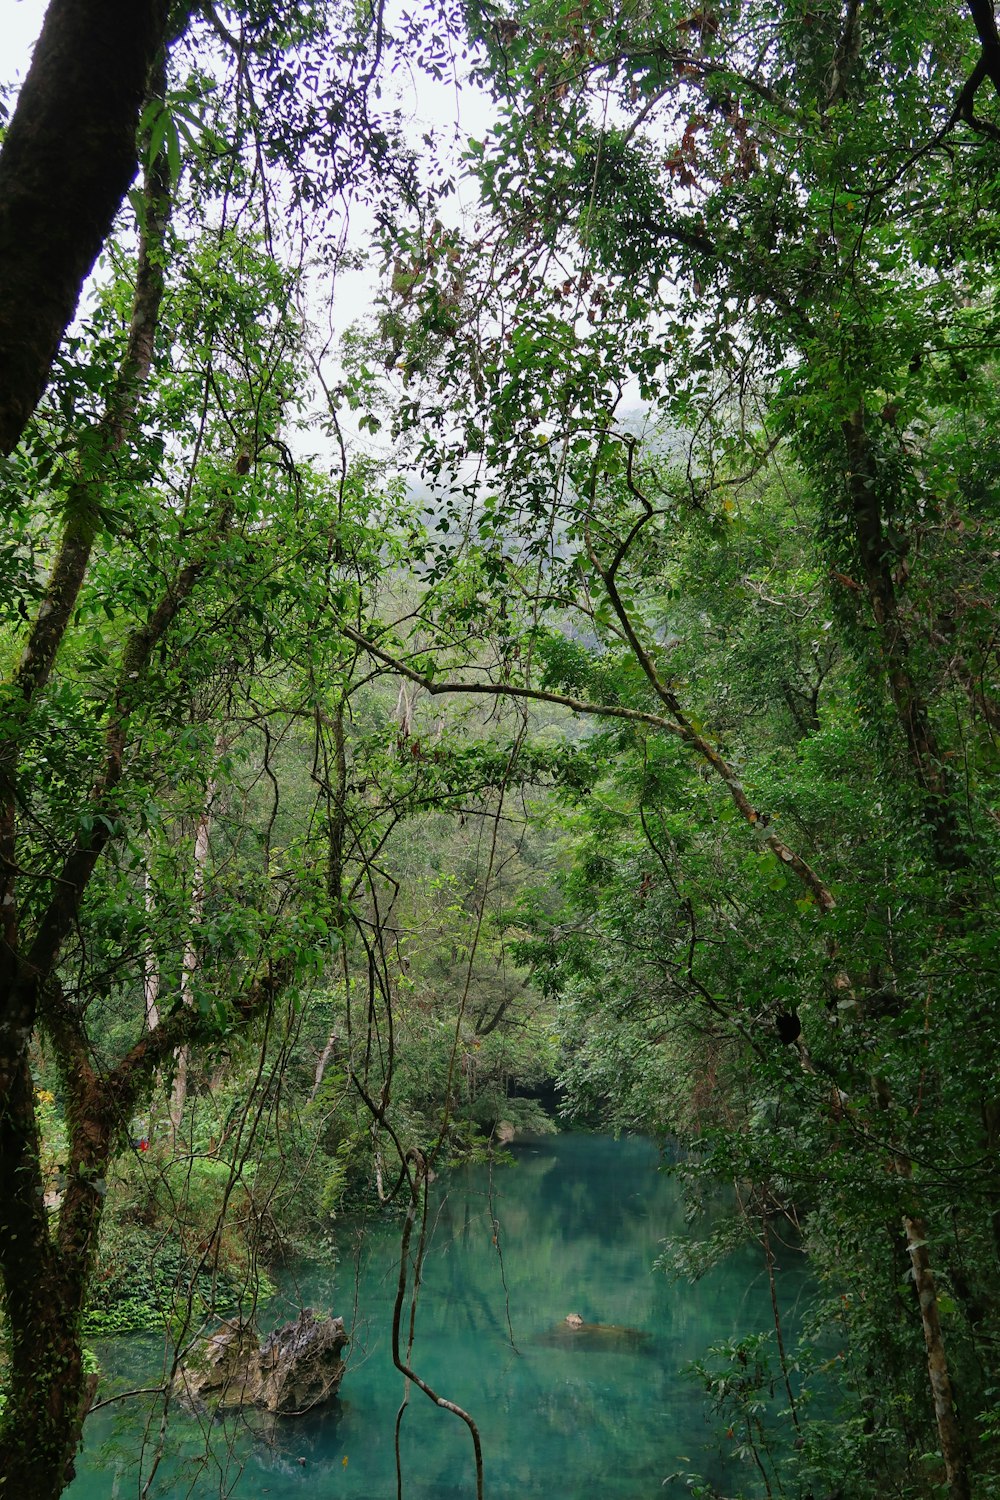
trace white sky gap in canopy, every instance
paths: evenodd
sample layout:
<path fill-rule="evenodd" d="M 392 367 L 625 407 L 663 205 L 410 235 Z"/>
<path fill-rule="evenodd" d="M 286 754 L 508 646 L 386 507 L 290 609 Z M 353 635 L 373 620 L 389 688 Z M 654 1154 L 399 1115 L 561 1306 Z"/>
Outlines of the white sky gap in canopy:
<path fill-rule="evenodd" d="M 411 141 L 431 130 L 455 166 L 456 195 L 442 206 L 442 218 L 448 222 L 463 221 L 475 208 L 475 193 L 457 170 L 459 155 L 468 137 L 487 133 L 494 115 L 490 99 L 462 79 L 436 82 L 414 69 L 399 68 L 385 87 L 397 92 Z M 323 272 L 311 279 L 307 311 L 318 332 L 332 330 L 323 374 L 332 389 L 341 377 L 335 352 L 342 332 L 371 309 L 379 286 L 375 268 L 339 272 L 335 289 Z M 12 111 L 17 91 L 30 66 L 32 49 L 42 27 L 48 0 L 0 0 L 0 88 L 13 87 L 5 103 Z M 349 238 L 351 248 L 364 249 L 375 223 L 370 210 L 356 203 L 351 207 Z M 345 408 L 338 414 L 346 435 L 357 440 L 356 415 Z M 315 430 L 307 442 L 302 434 L 294 447 L 303 453 L 316 451 Z M 360 445 L 370 452 L 380 446 L 367 431 Z M 389 25 L 395 5 L 389 0 Z M 322 458 L 329 444 L 319 444 Z"/>
<path fill-rule="evenodd" d="M 477 206 L 476 188 L 461 172 L 460 157 L 469 136 L 481 139 L 489 133 L 496 114 L 492 100 L 460 76 L 438 82 L 413 68 L 402 66 L 386 80 L 385 91 L 396 94 L 412 141 L 431 131 L 450 168 L 457 187 L 454 195 L 440 204 L 440 216 L 445 223 L 463 225 L 474 216 Z M 372 312 L 379 287 L 376 268 L 370 266 L 355 270 L 339 270 L 334 286 L 327 267 L 317 267 L 314 275 L 307 273 L 306 314 L 313 327 L 312 345 L 323 349 L 321 365 L 326 386 L 334 390 L 342 377 L 338 356 L 339 338 L 348 326 Z M 3 0 L 0 16 L 0 84 L 20 85 L 30 65 L 32 49 L 43 21 L 47 0 Z M 322 410 L 300 431 L 285 434 L 296 454 L 335 465 L 339 462 L 334 441 L 322 429 Z M 336 414 L 348 446 L 389 457 L 383 440 L 367 431 L 360 433 L 357 423 L 363 412 L 354 413 L 344 404 Z M 355 203 L 349 208 L 349 247 L 363 249 L 370 239 L 375 219 L 366 205 Z M 628 388 L 623 413 L 630 425 L 643 425 L 643 414 L 637 391 Z M 412 493 L 424 494 L 424 486 L 412 474 L 408 480 Z M 387 0 L 389 25 L 401 1 Z M 399 379 L 395 371 L 385 372 L 390 389 Z"/>

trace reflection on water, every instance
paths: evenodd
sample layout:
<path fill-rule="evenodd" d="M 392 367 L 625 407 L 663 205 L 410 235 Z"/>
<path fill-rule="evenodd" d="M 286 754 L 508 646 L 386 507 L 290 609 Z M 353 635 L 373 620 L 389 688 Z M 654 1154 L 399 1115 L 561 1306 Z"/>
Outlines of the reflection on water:
<path fill-rule="evenodd" d="M 567 1134 L 514 1147 L 517 1165 L 490 1175 L 486 1167 L 460 1169 L 434 1185 L 429 1249 L 418 1307 L 413 1366 L 441 1395 L 466 1407 L 481 1428 L 489 1500 L 551 1495 L 552 1500 L 641 1500 L 681 1491 L 662 1488 L 671 1471 L 698 1469 L 720 1485 L 728 1479 L 722 1459 L 705 1447 L 710 1438 L 700 1389 L 680 1372 L 713 1342 L 769 1326 L 770 1304 L 763 1269 L 751 1251 L 734 1257 L 696 1285 L 672 1284 L 651 1268 L 665 1236 L 684 1233 L 678 1187 L 658 1170 L 657 1152 L 646 1140 Z M 285 1283 L 283 1298 L 268 1306 L 269 1319 L 285 1319 L 305 1305 L 342 1314 L 349 1326 L 356 1301 L 355 1339 L 339 1402 L 319 1413 L 276 1423 L 230 1415 L 220 1424 L 172 1412 L 170 1444 L 147 1493 L 285 1500 L 312 1492 L 337 1500 L 391 1500 L 396 1490 L 392 1432 L 404 1385 L 391 1360 L 391 1314 L 398 1273 L 398 1224 L 370 1221 L 353 1254 L 346 1244 L 337 1270 L 311 1265 Z M 412 1389 L 400 1437 L 406 1500 L 467 1500 L 475 1494 L 472 1446 L 465 1424 Z M 71 1500 L 134 1496 L 148 1475 L 159 1432 L 159 1413 L 132 1404 L 127 1420 L 108 1407 L 90 1419 Z M 149 1383 L 162 1349 L 149 1339 L 131 1339 L 101 1348 L 103 1364 L 136 1386 Z M 582 1329 L 566 1325 L 569 1313 L 583 1319 Z"/>

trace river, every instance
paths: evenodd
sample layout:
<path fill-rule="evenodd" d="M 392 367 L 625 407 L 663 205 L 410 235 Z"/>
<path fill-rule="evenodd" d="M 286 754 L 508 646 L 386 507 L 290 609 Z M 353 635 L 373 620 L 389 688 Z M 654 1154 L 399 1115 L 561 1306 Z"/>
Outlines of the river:
<path fill-rule="evenodd" d="M 697 1471 L 721 1486 L 735 1482 L 732 1461 L 713 1438 L 702 1389 L 683 1369 L 713 1342 L 768 1328 L 772 1314 L 761 1258 L 748 1248 L 694 1284 L 673 1282 L 652 1267 L 665 1237 L 686 1233 L 679 1187 L 659 1169 L 656 1148 L 648 1141 L 569 1133 L 516 1145 L 514 1167 L 462 1167 L 434 1184 L 428 1255 L 417 1311 L 413 1366 L 441 1395 L 467 1408 L 483 1434 L 487 1499 L 644 1500 L 688 1492 L 666 1476 Z M 349 1232 L 336 1269 L 314 1264 L 283 1280 L 282 1295 L 267 1307 L 269 1320 L 293 1316 L 303 1304 L 343 1315 L 355 1334 L 340 1400 L 320 1413 L 279 1423 L 269 1440 L 242 1417 L 212 1423 L 172 1410 L 168 1442 L 147 1494 L 245 1500 L 304 1500 L 307 1493 L 343 1500 L 392 1500 L 396 1493 L 393 1428 L 404 1380 L 392 1366 L 390 1332 L 398 1265 L 399 1223 L 370 1220 L 352 1251 Z M 134 1400 L 97 1411 L 89 1420 L 70 1500 L 124 1500 L 141 1492 L 159 1443 L 159 1408 Z M 404 1495 L 410 1500 L 468 1500 L 476 1495 L 472 1445 L 464 1423 L 413 1388 L 401 1431 Z M 143 1336 L 100 1345 L 98 1352 L 108 1374 L 137 1386 L 148 1384 L 162 1354 L 162 1342 Z M 566 1315 L 635 1332 L 590 1335 L 566 1328 Z M 783 1273 L 783 1296 L 792 1300 L 798 1274 Z M 745 1470 L 738 1481 L 752 1495 L 753 1475 Z"/>

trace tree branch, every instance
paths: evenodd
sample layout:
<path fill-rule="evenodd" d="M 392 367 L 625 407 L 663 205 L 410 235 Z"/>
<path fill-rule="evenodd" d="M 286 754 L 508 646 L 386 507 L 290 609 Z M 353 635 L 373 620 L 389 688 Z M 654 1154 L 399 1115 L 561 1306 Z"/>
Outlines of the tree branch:
<path fill-rule="evenodd" d="M 678 706 L 675 719 L 618 705 L 599 704 L 543 689 L 516 685 L 474 681 L 440 682 L 427 677 L 376 645 L 350 626 L 341 627 L 346 636 L 376 659 L 422 687 L 431 695 L 465 693 L 505 697 L 553 704 L 587 716 L 621 719 L 662 730 L 681 740 L 709 765 L 723 783 L 746 822 L 753 827 L 766 828 L 770 820 L 753 806 L 732 766 L 682 716 Z M 768 833 L 763 843 L 800 880 L 825 916 L 836 904 L 833 894 L 811 867 L 774 833 Z"/>
<path fill-rule="evenodd" d="M 182 568 L 145 624 L 133 631 L 123 650 L 119 677 L 114 696 L 111 718 L 105 736 L 105 763 L 94 785 L 89 802 L 90 829 L 79 837 L 63 864 L 53 896 L 41 920 L 27 957 L 30 964 L 42 977 L 50 973 L 63 943 L 78 916 L 82 898 L 101 854 L 117 828 L 119 812 L 113 797 L 122 775 L 128 727 L 152 653 L 209 564 L 211 553 L 207 550 Z M 230 494 L 224 502 L 210 538 L 216 541 L 229 527 L 234 503 Z"/>
<path fill-rule="evenodd" d="M 982 66 L 984 77 L 989 77 L 994 86 L 995 91 L 1000 95 L 1000 39 L 992 0 L 968 0 L 969 9 L 977 30 L 982 50 L 980 62 Z"/>
<path fill-rule="evenodd" d="M 32 704 L 47 683 L 84 581 L 99 521 L 94 488 L 108 458 L 122 447 L 151 365 L 164 283 L 163 252 L 170 209 L 168 164 L 162 151 L 147 171 L 144 184 L 145 214 L 140 238 L 131 322 L 125 353 L 102 418 L 88 438 L 81 458 L 82 476 L 71 485 L 66 499 L 64 527 L 60 545 L 22 657 L 13 677 L 8 726 L 0 750 L 0 908 L 5 939 L 13 945 L 17 940 L 17 908 L 14 899 L 16 868 L 16 807 L 20 733 Z M 166 78 L 161 67 L 154 83 L 162 89 Z"/>

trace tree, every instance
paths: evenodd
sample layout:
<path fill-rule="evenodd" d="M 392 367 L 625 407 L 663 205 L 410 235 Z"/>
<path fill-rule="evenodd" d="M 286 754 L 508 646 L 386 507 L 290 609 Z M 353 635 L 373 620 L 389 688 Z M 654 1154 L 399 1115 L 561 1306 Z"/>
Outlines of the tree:
<path fill-rule="evenodd" d="M 957 1150 L 965 1239 L 982 1251 L 959 1352 L 988 1296 L 995 1254 L 975 1228 L 993 1189 L 974 1165 L 995 1153 L 996 1098 L 975 1062 L 987 1016 L 985 971 L 972 959 L 934 1014 L 940 1072 L 929 1062 L 927 1029 L 910 1052 L 921 975 L 939 974 L 943 952 L 974 952 L 993 919 L 992 560 L 996 513 L 982 483 L 993 402 L 996 126 L 972 108 L 996 56 L 992 15 L 976 7 L 978 39 L 966 18 L 942 7 L 916 17 L 831 5 L 794 13 L 742 4 L 691 13 L 530 5 L 480 12 L 478 32 L 502 116 L 495 133 L 470 145 L 469 161 L 485 199 L 476 234 L 415 235 L 397 266 L 382 333 L 405 374 L 399 429 L 420 434 L 414 450 L 430 479 L 455 494 L 454 529 L 477 527 L 484 557 L 524 601 L 516 668 L 487 680 L 428 678 L 400 649 L 371 638 L 372 655 L 414 673 L 434 693 L 477 690 L 553 702 L 680 742 L 719 781 L 751 833 L 778 861 L 765 863 L 790 902 L 796 889 L 826 920 L 794 941 L 783 1013 L 814 1100 L 800 1118 L 845 1115 L 890 1153 L 877 1201 L 903 1230 L 926 1355 L 925 1388 L 951 1495 L 968 1496 L 978 1377 L 954 1397 L 953 1373 L 965 1354 L 948 1354 L 934 1275 L 950 1278 L 946 1207 L 933 1186 L 941 1155 L 923 1134 L 930 1092 L 942 1100 L 936 1128 L 951 1135 L 958 1114 L 975 1122 Z M 808 549 L 801 564 L 829 618 L 787 655 L 812 658 L 806 677 L 782 681 L 783 714 L 797 709 L 785 765 L 727 711 L 736 683 L 716 681 L 714 702 L 700 702 L 698 662 L 684 646 L 684 587 L 672 575 L 672 537 L 687 530 L 703 557 L 744 532 L 755 481 L 763 475 L 808 495 Z M 855 836 L 830 839 L 826 821 L 790 813 L 809 776 L 817 793 L 827 735 L 839 736 L 838 776 L 872 778 Z M 863 1016 L 894 1064 L 867 1069 L 861 1036 L 843 1029 L 844 1055 L 806 1021 L 817 984 Z M 580 615 L 576 649 L 544 625 L 559 609 Z M 848 667 L 837 691 L 823 679 L 824 635 Z M 774 687 L 773 663 L 751 658 L 758 696 Z M 922 935 L 905 957 L 897 922 L 902 911 Z M 759 1025 L 761 999 L 747 999 L 736 1028 Z M 766 953 L 789 951 L 767 921 Z M 851 724 L 879 745 L 876 768 Z M 974 1040 L 956 1019 L 976 1014 Z M 769 580 L 751 573 L 762 602 Z M 892 766 L 891 797 L 878 771 Z"/>
<path fill-rule="evenodd" d="M 272 252 L 272 192 L 260 170 L 282 150 L 300 169 L 280 187 L 299 202 L 387 164 L 391 140 L 368 112 L 366 95 L 383 40 L 380 17 L 340 22 L 325 6 L 200 12 L 149 5 L 106 8 L 100 20 L 55 0 L 0 155 L 0 232 L 4 251 L 2 441 L 4 450 L 6 679 L 0 769 L 3 942 L 0 984 L 0 1269 L 10 1389 L 0 1419 L 0 1490 L 57 1495 L 68 1475 L 88 1396 L 79 1338 L 112 1158 L 128 1148 L 132 1117 L 178 1049 L 253 1027 L 304 975 L 338 931 L 312 840 L 282 874 L 269 870 L 267 842 L 228 922 L 191 921 L 190 845 L 170 833 L 171 821 L 235 775 L 233 757 L 212 767 L 205 750 L 234 711 L 268 731 L 268 661 L 295 662 L 297 712 L 319 713 L 308 683 L 334 684 L 353 648 L 332 640 L 333 668 L 312 629 L 338 587 L 362 616 L 372 490 L 346 472 L 337 486 L 296 468 L 281 436 L 305 366 L 294 279 Z M 116 1050 L 101 1047 L 101 1024 L 121 985 L 137 998 L 168 933 L 173 954 L 226 955 L 213 989 L 199 988 L 190 962 L 181 1005 L 160 972 L 155 1026 L 145 1029 L 146 1005 L 133 1011 Z M 55 1209 L 46 1200 L 33 1067 L 43 1046 L 60 1075 L 69 1143 Z M 111 263 L 72 334 L 64 336 L 99 249 Z M 131 196 L 122 238 L 107 238 L 141 155 L 145 186 Z M 280 143 L 256 92 L 267 104 L 294 98 Z M 142 898 L 151 858 L 162 866 L 151 901 Z M 339 159 L 317 156 L 333 138 Z"/>

